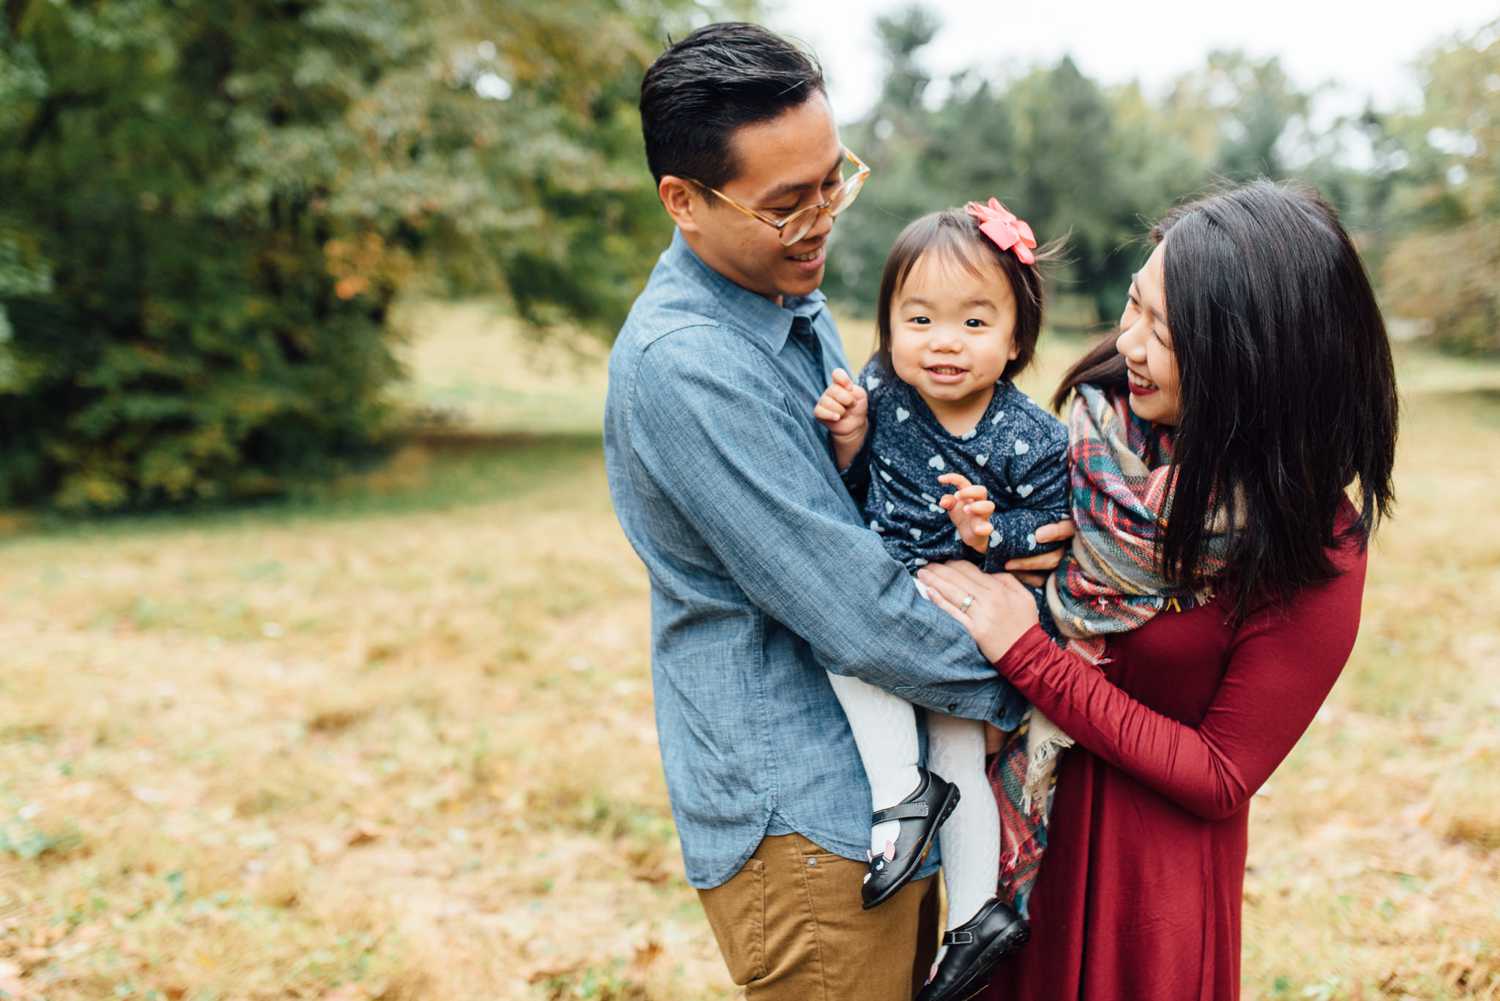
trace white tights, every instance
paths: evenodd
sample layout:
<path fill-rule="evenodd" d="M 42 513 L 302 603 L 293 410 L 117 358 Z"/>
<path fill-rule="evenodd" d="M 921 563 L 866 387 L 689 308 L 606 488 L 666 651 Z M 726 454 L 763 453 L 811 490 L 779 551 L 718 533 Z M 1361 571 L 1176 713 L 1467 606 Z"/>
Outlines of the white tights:
<path fill-rule="evenodd" d="M 928 712 L 928 769 L 958 787 L 962 799 L 939 833 L 948 908 L 947 929 L 952 929 L 970 920 L 995 892 L 1000 856 L 999 817 L 989 782 L 984 772 L 985 742 L 983 723 Z M 914 791 L 918 783 L 915 709 L 909 702 L 858 679 L 829 673 L 830 681 L 849 721 L 872 790 L 872 811 L 893 806 Z M 899 834 L 899 821 L 890 821 L 871 827 L 871 851 L 878 853 Z"/>

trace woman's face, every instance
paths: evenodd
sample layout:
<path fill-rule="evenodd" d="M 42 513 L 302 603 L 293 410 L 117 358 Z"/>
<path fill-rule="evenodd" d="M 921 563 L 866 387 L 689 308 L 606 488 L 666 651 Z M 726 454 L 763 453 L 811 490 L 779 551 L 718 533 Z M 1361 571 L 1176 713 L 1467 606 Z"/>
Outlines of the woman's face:
<path fill-rule="evenodd" d="M 1117 350 L 1125 358 L 1129 372 L 1130 407 L 1137 415 L 1154 423 L 1174 426 L 1178 422 L 1181 404 L 1178 366 L 1165 308 L 1163 263 L 1166 242 L 1157 246 L 1144 267 L 1135 275 L 1130 288 L 1128 301 L 1120 319 L 1120 331 L 1116 343 Z"/>

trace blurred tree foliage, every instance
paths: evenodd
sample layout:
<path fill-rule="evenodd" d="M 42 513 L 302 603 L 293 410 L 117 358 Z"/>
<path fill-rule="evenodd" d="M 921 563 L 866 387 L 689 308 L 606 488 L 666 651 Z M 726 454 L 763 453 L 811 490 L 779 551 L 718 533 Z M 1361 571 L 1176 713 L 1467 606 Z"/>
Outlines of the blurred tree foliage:
<path fill-rule="evenodd" d="M 1142 258 L 1146 226 L 1172 204 L 1214 185 L 1263 176 L 1310 181 L 1341 209 L 1394 313 L 1431 319 L 1442 343 L 1467 352 L 1500 352 L 1500 21 L 1437 48 L 1422 58 L 1423 105 L 1403 113 L 1363 112 L 1316 120 L 1313 106 L 1332 86 L 1298 87 L 1276 58 L 1254 58 L 1237 51 L 1212 51 L 1201 67 L 1176 79 L 1159 99 L 1148 99 L 1136 84 L 1101 88 L 1068 59 L 996 79 L 968 69 L 934 81 L 922 57 L 942 26 L 931 10 L 915 5 L 877 20 L 887 83 L 869 115 L 845 129 L 846 141 L 876 169 L 858 208 L 839 220 L 825 289 L 857 310 L 872 309 L 884 256 L 902 226 L 923 213 L 994 194 L 1032 224 L 1040 240 L 1066 237 L 1066 260 L 1053 287 L 1084 307 L 1070 316 L 1085 323 L 1109 321 L 1117 312 L 1129 272 Z"/>
<path fill-rule="evenodd" d="M 915 5 L 876 21 L 886 67 L 886 87 L 869 116 L 847 129 L 847 141 L 877 169 L 858 210 L 839 221 L 837 253 L 829 255 L 828 293 L 866 310 L 874 303 L 882 260 L 901 227 L 924 212 L 994 195 L 1031 223 L 1040 240 L 1066 239 L 1065 261 L 1054 287 L 1084 304 L 1083 323 L 1105 322 L 1117 313 L 1131 272 L 1141 262 L 1146 225 L 1177 200 L 1197 192 L 1212 180 L 1285 175 L 1299 136 L 1305 135 L 1309 96 L 1294 88 L 1276 59 L 1254 60 L 1236 52 L 1213 52 L 1202 70 L 1179 79 L 1163 101 L 1150 102 L 1135 83 L 1106 89 L 1084 75 L 1070 58 L 997 81 L 964 70 L 943 81 L 942 100 L 930 101 L 934 81 L 922 69 L 922 53 L 941 26 L 928 9 Z"/>
<path fill-rule="evenodd" d="M 1398 155 L 1391 177 L 1393 216 L 1406 232 L 1391 248 L 1382 270 L 1384 289 L 1394 311 L 1432 320 L 1437 341 L 1460 353 L 1500 355 L 1500 22 L 1499 18 L 1476 31 L 1456 38 L 1427 52 L 1418 64 L 1424 92 L 1423 106 L 1413 113 L 1392 116 L 1385 124 Z"/>
<path fill-rule="evenodd" d="M 666 234 L 641 158 L 635 110 L 640 75 L 668 35 L 708 15 L 690 0 L 645 6 L 614 0 L 545 5 L 511 0 L 9 0 L 0 7 L 0 436 L 0 503 L 48 501 L 66 509 L 113 509 L 264 494 L 336 470 L 378 444 L 388 424 L 381 391 L 398 372 L 385 319 L 395 294 L 418 276 L 439 276 L 454 290 L 509 288 L 525 316 L 541 321 L 560 313 L 604 324 L 620 315 Z"/>

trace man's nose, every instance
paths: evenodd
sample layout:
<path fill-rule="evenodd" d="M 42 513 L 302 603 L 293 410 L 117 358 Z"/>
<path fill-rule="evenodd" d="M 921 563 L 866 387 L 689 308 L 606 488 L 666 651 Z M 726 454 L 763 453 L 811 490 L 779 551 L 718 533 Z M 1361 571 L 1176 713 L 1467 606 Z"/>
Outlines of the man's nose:
<path fill-rule="evenodd" d="M 818 212 L 815 223 L 807 235 L 801 239 L 805 240 L 826 237 L 831 231 L 834 225 L 835 218 L 825 210 Z"/>

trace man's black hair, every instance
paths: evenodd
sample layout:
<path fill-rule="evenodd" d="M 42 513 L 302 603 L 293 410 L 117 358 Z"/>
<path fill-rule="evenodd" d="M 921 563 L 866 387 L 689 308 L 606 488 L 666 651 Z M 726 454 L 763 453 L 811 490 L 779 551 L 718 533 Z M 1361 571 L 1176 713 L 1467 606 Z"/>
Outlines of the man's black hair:
<path fill-rule="evenodd" d="M 731 138 L 738 128 L 772 119 L 826 90 L 822 70 L 814 57 L 791 42 L 759 26 L 741 22 L 723 22 L 704 26 L 672 45 L 648 68 L 642 83 L 640 106 L 648 167 L 658 182 L 667 174 L 693 180 L 712 187 L 721 187 L 736 176 L 738 168 L 731 151 Z"/>

